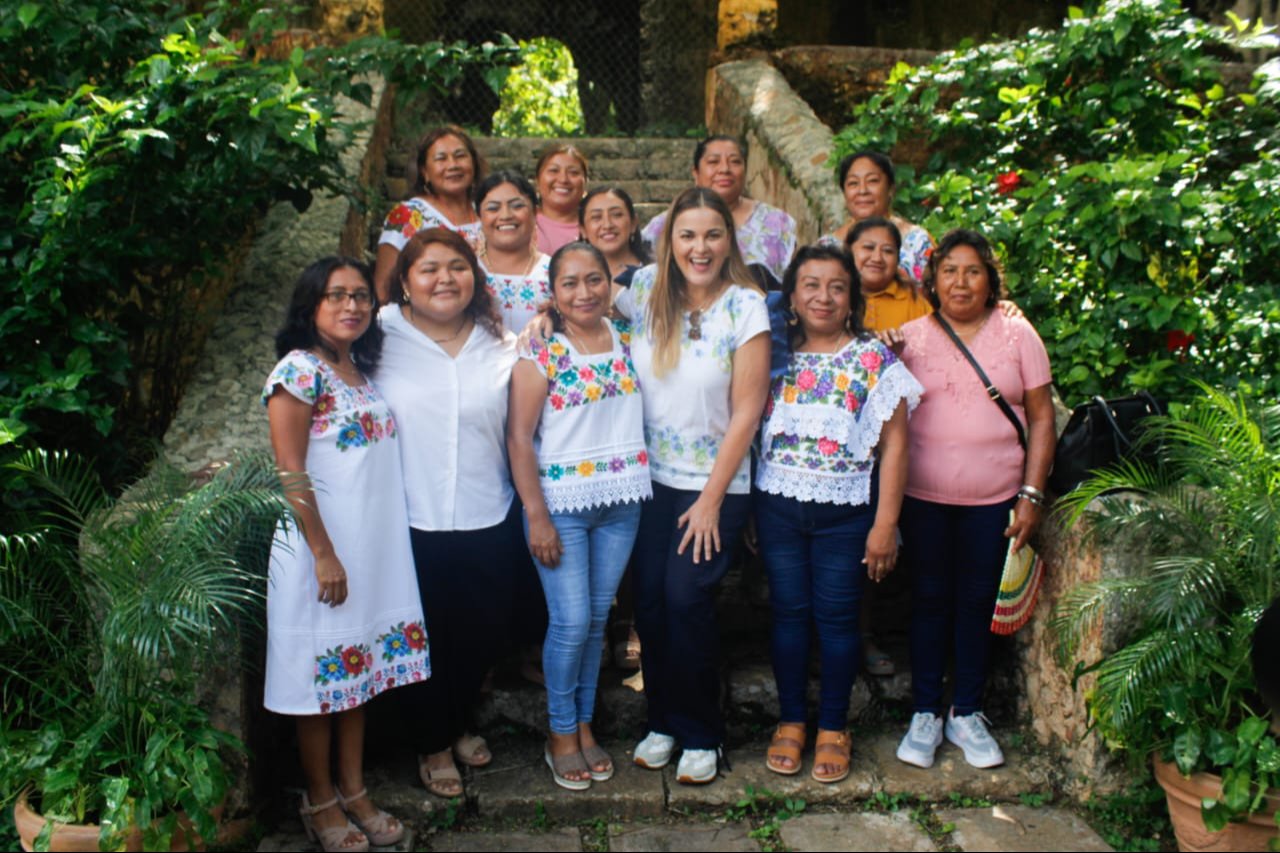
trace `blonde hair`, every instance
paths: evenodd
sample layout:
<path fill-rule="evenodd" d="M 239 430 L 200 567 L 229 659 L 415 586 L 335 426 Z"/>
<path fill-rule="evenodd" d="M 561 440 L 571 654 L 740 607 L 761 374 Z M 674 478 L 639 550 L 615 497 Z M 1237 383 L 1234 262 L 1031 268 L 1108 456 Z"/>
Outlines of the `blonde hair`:
<path fill-rule="evenodd" d="M 725 224 L 730 250 L 720 272 L 721 280 L 763 293 L 743 260 L 736 238 L 736 230 L 730 209 L 716 191 L 700 187 L 693 187 L 684 191 L 672 202 L 659 238 L 653 289 L 646 309 L 650 338 L 653 343 L 653 370 L 657 377 L 662 378 L 678 365 L 681 353 L 682 316 L 688 302 L 687 283 L 675 260 L 672 248 L 672 236 L 675 221 L 680 214 L 690 209 L 708 208 L 716 212 Z"/>

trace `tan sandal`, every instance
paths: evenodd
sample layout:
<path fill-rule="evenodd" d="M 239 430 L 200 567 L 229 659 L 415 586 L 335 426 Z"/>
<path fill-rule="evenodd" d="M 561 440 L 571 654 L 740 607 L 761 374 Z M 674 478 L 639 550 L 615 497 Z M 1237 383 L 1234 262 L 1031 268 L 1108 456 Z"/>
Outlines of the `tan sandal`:
<path fill-rule="evenodd" d="M 345 825 L 322 828 L 314 826 L 314 816 L 322 812 L 339 805 L 338 797 L 317 805 L 310 805 L 306 791 L 302 796 L 302 804 L 299 813 L 307 837 L 317 843 L 325 853 L 367 853 L 370 846 L 368 837 L 347 819 Z"/>
<path fill-rule="evenodd" d="M 451 763 L 448 767 L 435 769 L 429 767 L 427 761 L 432 756 L 419 756 L 418 766 L 420 778 L 428 791 L 434 795 L 447 799 L 457 798 L 463 796 L 464 790 L 460 774 L 456 766 Z M 449 754 L 449 750 L 445 750 L 445 754 Z"/>
<path fill-rule="evenodd" d="M 847 731 L 836 731 L 819 729 L 815 747 L 814 765 L 811 775 L 814 780 L 823 783 L 836 783 L 848 777 L 850 771 L 851 739 Z M 819 774 L 818 767 L 823 764 L 836 766 L 836 772 L 829 774 Z"/>
<path fill-rule="evenodd" d="M 478 768 L 487 766 L 494 760 L 486 741 L 483 737 L 465 733 L 457 739 L 452 748 L 453 755 L 457 762 L 472 768 Z"/>
<path fill-rule="evenodd" d="M 805 725 L 801 723 L 784 723 L 778 723 L 766 753 L 766 766 L 772 771 L 781 775 L 794 775 L 801 770 L 801 755 L 806 737 Z M 792 767 L 783 767 L 776 762 L 781 759 L 785 759 L 791 761 Z"/>
<path fill-rule="evenodd" d="M 405 831 L 404 824 L 388 813 L 374 806 L 375 814 L 366 818 L 361 818 L 349 808 L 350 804 L 363 798 L 372 803 L 366 788 L 349 797 L 345 797 L 340 789 L 335 786 L 335 792 L 338 800 L 352 822 L 362 830 L 373 846 L 388 846 L 396 844 L 404 837 Z"/>

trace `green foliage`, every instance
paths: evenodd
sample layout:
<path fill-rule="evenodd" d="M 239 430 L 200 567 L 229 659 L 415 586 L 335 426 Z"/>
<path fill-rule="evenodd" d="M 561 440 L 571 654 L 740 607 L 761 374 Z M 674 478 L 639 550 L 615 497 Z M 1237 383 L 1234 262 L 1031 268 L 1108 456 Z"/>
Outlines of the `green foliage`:
<path fill-rule="evenodd" d="M 770 790 L 747 785 L 741 798 L 726 811 L 726 818 L 737 821 L 750 820 L 754 825 L 748 833 L 749 837 L 761 842 L 762 847 L 766 852 L 782 849 L 778 835 L 783 823 L 803 813 L 807 807 L 807 802 L 802 798 L 783 795 Z"/>
<path fill-rule="evenodd" d="M 1174 845 L 1172 828 L 1169 821 L 1164 792 L 1152 778 L 1146 777 L 1143 781 L 1135 783 L 1115 794 L 1093 798 L 1085 803 L 1086 813 L 1091 824 L 1111 847 L 1118 851 L 1158 851 L 1171 849 Z"/>
<path fill-rule="evenodd" d="M 1175 762 L 1183 774 L 1205 769 L 1223 776 L 1223 798 L 1206 801 L 1201 811 L 1208 829 L 1222 828 L 1229 818 L 1258 809 L 1266 789 L 1280 783 L 1280 749 L 1257 696 L 1249 654 L 1256 620 L 1280 592 L 1280 406 L 1205 388 L 1202 396 L 1178 416 L 1158 419 L 1144 438 L 1159 447 L 1159 465 L 1130 462 L 1099 474 L 1063 499 L 1063 512 L 1089 519 L 1091 535 L 1125 550 L 1136 562 L 1131 575 L 1078 586 L 1059 599 L 1052 622 L 1062 662 L 1067 665 L 1104 610 L 1120 614 L 1129 627 L 1101 659 L 1076 663 L 1076 676 L 1096 675 L 1096 686 L 1086 694 L 1092 725 L 1111 746 L 1125 751 L 1135 764 L 1145 763 L 1153 753 Z"/>
<path fill-rule="evenodd" d="M 468 64 L 502 61 L 515 47 L 432 43 L 413 47 L 369 37 L 338 48 L 293 46 L 276 38 L 287 22 L 265 6 L 221 0 L 203 14 L 185 14 L 182 5 L 151 0 L 51 0 L 0 6 L 0 114 L 7 130 L 0 137 L 0 290 L 0 445 L 28 433 L 46 445 L 87 447 L 114 430 L 131 429 L 153 438 L 163 433 L 191 366 L 187 348 L 224 291 L 213 287 L 259 214 L 283 198 L 304 210 L 315 192 L 356 192 L 339 159 L 357 130 L 341 99 L 370 102 L 368 75 L 379 72 L 394 82 L 429 88 L 455 84 Z"/>
<path fill-rule="evenodd" d="M 946 52 L 924 67 L 897 66 L 886 88 L 858 109 L 851 124 L 838 134 L 833 161 L 865 146 L 890 150 L 901 141 L 927 142 L 929 157 L 919 179 L 905 167 L 896 202 L 901 212 L 938 235 L 957 226 L 982 230 L 1000 249 L 1012 296 L 1032 319 L 1050 351 L 1058 385 L 1068 402 L 1138 386 L 1172 398 L 1186 395 L 1197 378 L 1212 384 L 1280 389 L 1280 303 L 1275 298 L 1280 260 L 1280 136 L 1277 131 L 1280 68 L 1271 63 L 1255 77 L 1252 91 L 1228 95 L 1216 56 L 1227 49 L 1275 42 L 1269 33 L 1242 23 L 1221 30 L 1195 19 L 1174 0 L 1106 0 L 1093 15 L 1074 9 L 1059 31 L 1032 30 L 1021 39 Z"/>
<path fill-rule="evenodd" d="M 493 117 L 493 133 L 500 136 L 559 137 L 581 133 L 584 121 L 577 88 L 578 75 L 569 49 L 558 40 L 548 37 L 540 37 L 518 42 L 521 64 L 509 70 L 499 87 L 500 107 Z"/>
<path fill-rule="evenodd" d="M 26 787 L 34 791 L 36 808 L 57 822 L 101 822 L 101 849 L 117 849 L 131 826 L 142 827 L 145 849 L 167 849 L 180 809 L 189 815 L 204 838 L 216 837 L 211 811 L 223 801 L 228 783 L 219 752 L 240 747 L 236 739 L 215 729 L 196 697 L 233 647 L 239 623 L 261 615 L 267 541 L 289 509 L 273 466 L 265 456 L 247 457 L 219 470 L 207 484 L 194 489 L 189 476 L 161 464 L 118 503 L 110 501 L 87 460 L 33 450 L 6 467 L 13 478 L 5 504 L 24 506 L 10 523 L 24 532 L 0 537 L 0 702 L 0 787 L 6 804 Z"/>

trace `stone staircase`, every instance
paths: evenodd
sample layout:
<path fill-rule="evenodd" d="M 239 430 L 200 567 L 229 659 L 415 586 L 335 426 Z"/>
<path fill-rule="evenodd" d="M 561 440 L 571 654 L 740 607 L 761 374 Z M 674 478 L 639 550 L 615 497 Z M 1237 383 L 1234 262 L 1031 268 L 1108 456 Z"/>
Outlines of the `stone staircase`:
<path fill-rule="evenodd" d="M 638 216 L 642 224 L 664 209 L 677 194 L 691 184 L 692 155 L 695 144 L 694 140 L 666 138 L 586 138 L 554 139 L 485 137 L 475 139 L 491 171 L 514 169 L 532 180 L 539 154 L 551 145 L 563 142 L 575 145 L 587 156 L 590 169 L 589 186 L 616 184 L 629 193 L 636 204 Z M 406 165 L 414 153 L 410 143 L 399 140 L 388 150 L 384 193 L 388 199 L 401 199 L 407 195 Z"/>

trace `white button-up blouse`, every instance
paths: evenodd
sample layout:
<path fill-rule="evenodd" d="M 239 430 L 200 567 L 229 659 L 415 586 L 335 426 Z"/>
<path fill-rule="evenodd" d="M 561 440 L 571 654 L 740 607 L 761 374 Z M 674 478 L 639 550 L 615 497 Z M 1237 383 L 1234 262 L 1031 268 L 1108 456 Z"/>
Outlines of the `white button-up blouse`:
<path fill-rule="evenodd" d="M 372 379 L 390 407 L 398 427 L 410 526 L 423 531 L 477 530 L 495 526 L 504 520 L 515 495 L 508 467 L 505 438 L 510 376 L 516 360 L 516 337 L 507 331 L 500 340 L 477 324 L 456 358 L 451 358 L 442 348 L 404 319 L 399 305 L 391 304 L 380 310 L 379 317 L 385 336 L 381 359 Z"/>

